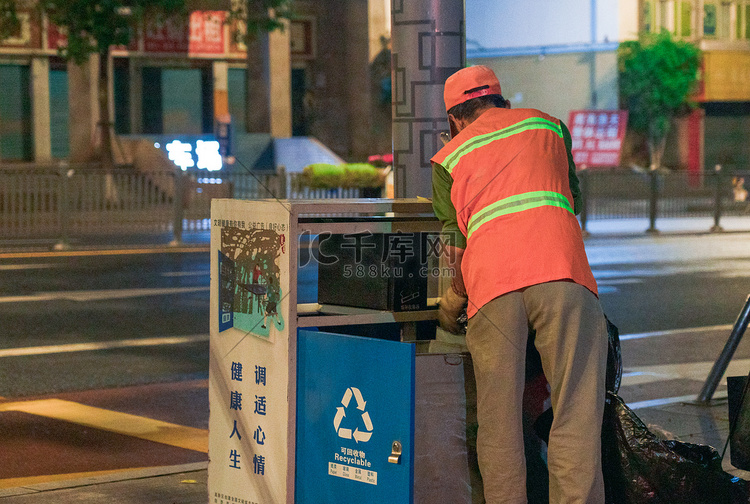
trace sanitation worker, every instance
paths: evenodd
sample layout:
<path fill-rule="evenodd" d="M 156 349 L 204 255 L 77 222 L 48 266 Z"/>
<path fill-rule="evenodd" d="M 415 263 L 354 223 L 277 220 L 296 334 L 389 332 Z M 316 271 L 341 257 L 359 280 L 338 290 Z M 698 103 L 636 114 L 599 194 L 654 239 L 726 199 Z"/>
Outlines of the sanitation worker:
<path fill-rule="evenodd" d="M 450 322 L 468 299 L 466 342 L 473 361 L 477 387 L 478 457 L 487 504 L 527 502 L 522 416 L 526 344 L 530 328 L 536 331 L 535 341 L 551 391 L 553 419 L 548 446 L 550 504 L 577 503 L 604 504 L 600 437 L 605 399 L 605 373 L 607 349 L 606 322 L 598 299 L 597 286 L 585 254 L 581 230 L 575 215 L 574 191 L 579 196 L 569 131 L 561 121 L 535 109 L 513 109 L 502 96 L 500 83 L 492 70 L 482 65 L 462 69 L 448 78 L 443 93 L 451 130 L 451 139 L 433 158 L 433 208 L 442 223 L 448 255 L 456 270 L 451 287 L 441 301 L 441 320 Z"/>

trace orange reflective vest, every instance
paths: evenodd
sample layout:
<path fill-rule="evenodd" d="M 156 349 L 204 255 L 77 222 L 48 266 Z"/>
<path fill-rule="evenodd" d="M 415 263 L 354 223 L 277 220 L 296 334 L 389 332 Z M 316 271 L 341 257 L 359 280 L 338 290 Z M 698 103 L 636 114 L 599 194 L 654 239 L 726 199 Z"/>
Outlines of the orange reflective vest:
<path fill-rule="evenodd" d="M 580 227 L 573 210 L 573 199 L 569 186 L 567 153 L 559 120 L 534 109 L 506 109 L 494 108 L 485 112 L 461 132 L 433 157 L 432 161 L 449 172 L 453 181 L 450 198 L 455 209 L 459 228 L 468 240 L 462 263 L 462 271 L 469 299 L 468 316 L 472 316 L 487 302 L 503 294 L 541 283 L 560 280 L 568 280 L 581 284 L 597 295 L 597 287 L 586 256 Z"/>

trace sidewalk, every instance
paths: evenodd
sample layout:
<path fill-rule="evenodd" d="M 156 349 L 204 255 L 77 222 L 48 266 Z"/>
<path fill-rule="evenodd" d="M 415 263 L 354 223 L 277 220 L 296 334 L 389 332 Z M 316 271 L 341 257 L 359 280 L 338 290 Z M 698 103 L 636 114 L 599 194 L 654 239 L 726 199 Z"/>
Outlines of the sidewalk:
<path fill-rule="evenodd" d="M 204 504 L 208 503 L 207 486 L 207 462 L 115 472 L 107 475 L 43 483 L 8 489 L 0 489 L 0 501 L 4 504 L 18 503 L 95 504 Z"/>
<path fill-rule="evenodd" d="M 102 476 L 37 484 L 22 487 L 0 490 L 0 504 L 100 504 L 104 502 L 111 504 L 205 504 L 210 501 L 207 492 L 207 462 L 176 466 L 158 467 L 139 470 L 122 471 Z M 721 452 L 729 430 L 726 399 L 715 399 L 705 406 L 690 402 L 640 409 L 635 412 L 646 424 L 656 424 L 686 442 L 711 445 Z M 724 461 L 724 470 L 743 479 L 750 479 L 750 473 L 731 468 L 728 453 Z"/>

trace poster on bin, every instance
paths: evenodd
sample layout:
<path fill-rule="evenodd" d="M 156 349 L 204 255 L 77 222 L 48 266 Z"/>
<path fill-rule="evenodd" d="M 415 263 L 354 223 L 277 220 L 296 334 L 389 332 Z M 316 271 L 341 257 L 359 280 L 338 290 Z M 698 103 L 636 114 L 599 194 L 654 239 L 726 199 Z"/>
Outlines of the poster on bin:
<path fill-rule="evenodd" d="M 571 133 L 573 158 L 577 168 L 581 169 L 593 167 L 614 167 L 619 166 L 622 146 L 626 131 L 628 112 L 620 110 L 575 110 L 570 112 L 569 121 L 567 125 Z"/>
<path fill-rule="evenodd" d="M 284 206 L 274 201 L 267 202 L 213 199 L 211 211 L 211 271 L 209 395 L 209 455 L 208 480 L 209 502 L 215 504 L 243 502 L 255 504 L 286 503 L 289 456 L 289 431 L 294 429 L 293 418 L 290 426 L 288 397 L 289 369 L 288 321 L 289 254 L 287 245 L 290 222 L 289 214 Z"/>

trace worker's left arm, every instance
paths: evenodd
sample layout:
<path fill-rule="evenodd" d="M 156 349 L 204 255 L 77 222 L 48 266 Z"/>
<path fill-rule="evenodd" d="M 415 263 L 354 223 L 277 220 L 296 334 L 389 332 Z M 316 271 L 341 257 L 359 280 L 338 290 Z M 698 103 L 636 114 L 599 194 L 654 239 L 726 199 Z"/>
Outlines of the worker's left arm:
<path fill-rule="evenodd" d="M 442 237 L 445 243 L 446 259 L 446 265 L 453 270 L 454 274 L 451 285 L 454 291 L 460 295 L 465 296 L 465 288 L 461 271 L 461 261 L 463 252 L 466 247 L 466 239 L 458 226 L 456 209 L 453 205 L 450 195 L 453 181 L 449 173 L 437 163 L 433 163 L 432 184 L 433 194 L 432 201 L 434 213 L 443 225 Z"/>
<path fill-rule="evenodd" d="M 579 185 L 579 181 L 576 172 L 576 168 L 572 153 L 572 140 L 571 135 L 566 125 L 561 120 L 560 123 L 568 160 L 568 174 L 570 190 L 574 201 L 574 212 L 577 216 L 581 212 L 583 204 L 582 196 Z"/>

